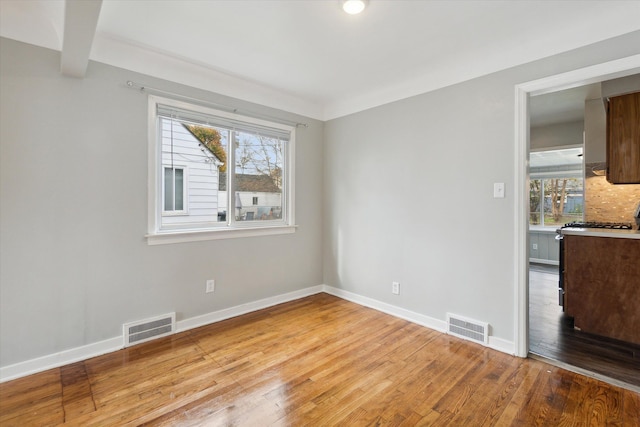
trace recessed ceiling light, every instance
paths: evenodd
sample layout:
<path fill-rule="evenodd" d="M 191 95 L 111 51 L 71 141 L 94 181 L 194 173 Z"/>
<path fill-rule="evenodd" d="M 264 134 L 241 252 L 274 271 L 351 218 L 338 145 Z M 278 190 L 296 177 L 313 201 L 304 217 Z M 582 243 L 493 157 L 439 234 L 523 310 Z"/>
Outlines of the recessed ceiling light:
<path fill-rule="evenodd" d="M 367 0 L 343 0 L 343 9 L 346 13 L 351 14 L 357 14 L 363 11 L 367 4 Z"/>

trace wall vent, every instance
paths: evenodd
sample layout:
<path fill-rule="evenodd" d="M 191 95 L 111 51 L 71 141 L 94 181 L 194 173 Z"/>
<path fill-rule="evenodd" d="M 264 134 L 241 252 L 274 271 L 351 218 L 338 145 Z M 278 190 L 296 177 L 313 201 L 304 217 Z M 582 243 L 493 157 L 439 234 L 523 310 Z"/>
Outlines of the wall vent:
<path fill-rule="evenodd" d="M 488 344 L 488 332 L 489 324 L 485 322 L 482 322 L 466 318 L 451 313 L 447 313 L 447 332 L 452 335 L 465 339 L 477 342 L 486 345 Z"/>
<path fill-rule="evenodd" d="M 175 312 L 138 321 L 123 324 L 124 347 L 126 347 L 144 342 L 174 333 L 176 329 Z"/>

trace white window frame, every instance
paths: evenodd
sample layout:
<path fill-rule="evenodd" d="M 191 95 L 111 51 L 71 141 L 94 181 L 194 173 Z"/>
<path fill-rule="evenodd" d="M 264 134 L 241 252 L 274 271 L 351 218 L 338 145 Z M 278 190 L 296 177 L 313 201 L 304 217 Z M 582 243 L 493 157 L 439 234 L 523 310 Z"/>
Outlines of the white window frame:
<path fill-rule="evenodd" d="M 544 200 L 545 196 L 544 187 L 544 181 L 550 179 L 576 178 L 582 180 L 582 191 L 583 201 L 584 201 L 586 181 L 584 162 L 579 170 L 560 170 L 545 172 L 530 172 L 529 180 L 541 180 L 540 199 L 540 204 L 538 213 L 540 214 L 540 224 L 534 225 L 530 224 L 530 216 L 531 212 L 529 212 L 528 227 L 530 231 L 551 230 L 555 231 L 558 227 L 558 225 L 544 225 Z M 584 146 L 582 145 L 573 144 L 560 147 L 553 147 L 534 150 L 529 150 L 532 152 L 540 152 L 562 150 L 578 148 L 582 148 L 584 154 Z M 583 206 L 582 220 L 584 220 L 584 204 Z"/>
<path fill-rule="evenodd" d="M 183 210 L 172 210 L 168 211 L 164 209 L 164 201 L 165 187 L 166 183 L 164 177 L 164 169 L 172 169 L 172 166 L 168 164 L 163 164 L 160 172 L 162 173 L 161 184 L 162 188 L 160 193 L 162 216 L 183 216 L 189 214 L 188 203 L 189 196 L 188 193 L 188 182 L 189 176 L 188 171 L 188 167 L 184 165 L 174 164 L 173 169 L 179 169 L 183 171 Z M 175 187 L 174 189 L 174 204 L 175 202 Z M 175 174 L 174 176 L 174 188 L 175 186 Z"/>
<path fill-rule="evenodd" d="M 583 200 L 584 202 L 584 191 L 585 181 L 582 175 L 578 174 L 577 175 L 568 173 L 550 173 L 546 174 L 532 174 L 530 177 L 531 180 L 541 180 L 540 197 L 540 205 L 537 213 L 540 215 L 540 224 L 533 225 L 529 224 L 530 230 L 555 230 L 560 226 L 557 224 L 545 225 L 544 220 L 544 202 L 546 195 L 544 188 L 544 182 L 551 179 L 561 179 L 565 178 L 570 179 L 578 179 L 582 181 L 583 188 L 582 192 Z M 576 219 L 576 221 L 584 221 L 584 208 L 580 219 Z"/>
<path fill-rule="evenodd" d="M 292 126 L 210 108 L 154 95 L 148 95 L 148 228 L 146 236 L 148 245 L 179 243 L 198 241 L 295 233 L 296 227 L 295 221 L 295 127 Z M 195 112 L 199 114 L 209 115 L 260 126 L 265 126 L 290 132 L 290 139 L 286 145 L 284 160 L 284 181 L 282 197 L 283 220 L 279 221 L 235 221 L 232 215 L 227 214 L 227 222 L 204 228 L 195 228 L 186 226 L 182 228 L 168 227 L 162 228 L 164 172 L 161 143 L 159 139 L 159 123 L 157 111 L 158 104 Z M 233 212 L 232 208 L 235 204 L 235 195 L 233 191 L 227 191 L 227 212 Z M 229 166 L 234 164 L 234 149 L 227 153 Z M 185 203 L 187 203 L 187 189 L 185 189 Z M 186 173 L 184 183 L 188 187 Z M 228 182 L 226 188 L 232 188 Z"/>

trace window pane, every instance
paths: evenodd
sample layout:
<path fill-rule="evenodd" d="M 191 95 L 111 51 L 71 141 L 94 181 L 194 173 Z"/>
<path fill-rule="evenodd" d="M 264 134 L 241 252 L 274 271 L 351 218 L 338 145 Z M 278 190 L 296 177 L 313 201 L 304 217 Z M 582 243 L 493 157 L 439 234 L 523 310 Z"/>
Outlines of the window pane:
<path fill-rule="evenodd" d="M 537 179 L 532 179 L 530 182 L 530 214 L 529 225 L 539 225 L 541 222 L 540 214 L 541 188 L 541 180 Z"/>
<path fill-rule="evenodd" d="M 172 169 L 168 168 L 164 168 L 164 211 L 173 211 L 173 173 Z"/>
<path fill-rule="evenodd" d="M 228 131 L 210 126 L 195 124 L 168 117 L 160 117 L 161 127 L 162 163 L 165 170 L 165 190 L 164 211 L 172 213 L 162 216 L 161 226 L 169 228 L 200 228 L 226 221 L 226 188 L 220 180 L 226 180 L 226 140 Z"/>
<path fill-rule="evenodd" d="M 282 196 L 284 183 L 283 176 L 284 154 L 285 142 L 279 138 L 252 133 L 237 131 L 235 142 L 235 190 L 241 204 L 241 207 L 236 214 L 239 220 L 254 220 L 265 221 L 282 219 L 283 207 L 283 201 Z"/>
<path fill-rule="evenodd" d="M 569 222 L 582 220 L 583 216 L 583 180 L 578 178 L 552 178 L 548 179 L 544 179 L 544 225 L 549 226 L 558 226 Z"/>
<path fill-rule="evenodd" d="M 180 211 L 184 209 L 183 201 L 184 185 L 184 178 L 183 180 L 184 173 L 183 169 L 174 169 L 175 183 L 175 187 L 174 210 Z"/>

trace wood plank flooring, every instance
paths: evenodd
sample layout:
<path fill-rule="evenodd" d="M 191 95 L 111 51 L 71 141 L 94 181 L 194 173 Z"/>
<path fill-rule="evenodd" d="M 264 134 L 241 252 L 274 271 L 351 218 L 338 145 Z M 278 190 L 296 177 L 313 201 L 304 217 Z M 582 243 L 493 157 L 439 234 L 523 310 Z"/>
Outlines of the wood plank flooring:
<path fill-rule="evenodd" d="M 640 394 L 537 361 L 513 357 L 323 293 L 218 323 L 6 383 L 0 385 L 0 426 L 45 426 L 49 425 L 110 426 L 146 425 L 151 426 L 307 426 L 360 425 L 544 426 L 601 425 L 635 426 L 640 418 Z"/>
<path fill-rule="evenodd" d="M 582 332 L 574 329 L 570 318 L 564 315 L 562 309 L 558 304 L 558 280 L 557 267 L 531 264 L 530 269 L 529 315 L 530 321 L 529 333 L 530 351 L 535 354 L 599 374 L 628 384 L 633 389 L 640 390 L 640 346 Z"/>

